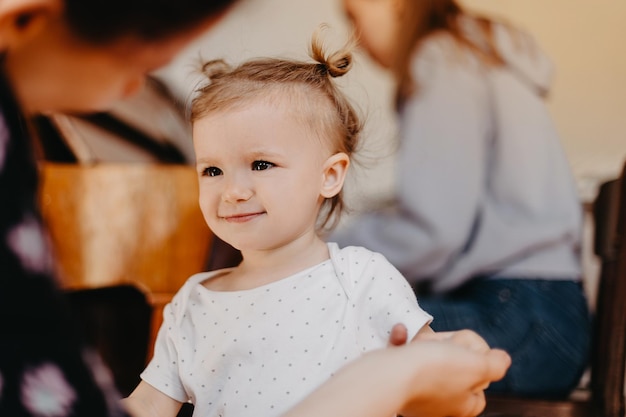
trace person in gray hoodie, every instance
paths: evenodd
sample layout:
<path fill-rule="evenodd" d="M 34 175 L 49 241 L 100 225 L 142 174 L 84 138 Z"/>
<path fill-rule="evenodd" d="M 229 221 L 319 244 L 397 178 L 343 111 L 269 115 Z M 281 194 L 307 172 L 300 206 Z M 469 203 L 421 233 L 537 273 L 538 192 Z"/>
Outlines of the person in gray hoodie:
<path fill-rule="evenodd" d="M 383 209 L 361 213 L 327 237 L 341 246 L 359 245 L 384 254 L 407 278 L 420 293 L 420 306 L 434 316 L 432 326 L 437 332 L 470 327 L 484 337 L 491 346 L 503 348 L 512 355 L 512 365 L 504 380 L 490 385 L 490 391 L 545 397 L 565 397 L 578 383 L 587 364 L 590 341 L 589 311 L 581 282 L 580 248 L 582 212 L 572 175 L 545 102 L 553 74 L 552 64 L 530 35 L 508 23 L 500 22 L 465 11 L 455 0 L 343 0 L 345 10 L 360 35 L 360 43 L 378 63 L 392 71 L 397 81 L 397 110 L 401 135 L 395 158 L 396 175 L 393 201 Z"/>

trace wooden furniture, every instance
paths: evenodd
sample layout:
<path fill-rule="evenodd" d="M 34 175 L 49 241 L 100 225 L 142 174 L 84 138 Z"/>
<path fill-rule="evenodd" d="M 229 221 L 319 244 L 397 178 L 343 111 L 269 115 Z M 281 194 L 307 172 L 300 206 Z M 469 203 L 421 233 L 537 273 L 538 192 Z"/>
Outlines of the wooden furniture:
<path fill-rule="evenodd" d="M 152 355 L 155 338 L 162 321 L 162 309 L 190 275 L 205 270 L 211 251 L 213 236 L 204 221 L 198 205 L 198 192 L 190 125 L 177 99 L 157 79 L 149 78 L 143 89 L 132 97 L 119 101 L 106 112 L 87 115 L 49 114 L 32 119 L 37 153 L 41 160 L 41 176 L 40 199 L 42 214 L 49 230 L 61 285 L 66 291 L 82 332 L 110 367 L 121 394 L 127 396 L 139 380 L 139 375 Z M 124 338 L 128 344 L 124 350 Z"/>
<path fill-rule="evenodd" d="M 98 351 L 102 359 L 111 371 L 115 385 L 122 396 L 128 396 L 140 381 L 139 375 L 144 370 L 148 353 L 150 349 L 150 326 L 152 318 L 152 308 L 146 293 L 136 286 L 128 284 L 122 284 L 95 288 L 69 290 L 65 292 L 76 326 L 86 345 Z"/>
<path fill-rule="evenodd" d="M 593 215 L 595 226 L 594 251 L 601 261 L 601 269 L 594 322 L 593 349 L 591 359 L 591 381 L 589 388 L 565 400 L 533 399 L 490 395 L 487 399 L 487 405 L 483 415 L 487 417 L 624 417 L 624 384 L 626 360 L 626 164 L 620 177 L 601 186 L 593 207 Z"/>
<path fill-rule="evenodd" d="M 161 310 L 190 275 L 205 270 L 213 235 L 204 221 L 198 205 L 198 190 L 196 169 L 187 165 L 123 163 L 102 163 L 91 165 L 42 163 L 42 180 L 40 197 L 43 217 L 49 229 L 62 286 L 67 289 L 93 288 L 122 284 L 138 285 L 147 293 L 154 308 L 152 336 L 153 341 L 162 318 Z"/>

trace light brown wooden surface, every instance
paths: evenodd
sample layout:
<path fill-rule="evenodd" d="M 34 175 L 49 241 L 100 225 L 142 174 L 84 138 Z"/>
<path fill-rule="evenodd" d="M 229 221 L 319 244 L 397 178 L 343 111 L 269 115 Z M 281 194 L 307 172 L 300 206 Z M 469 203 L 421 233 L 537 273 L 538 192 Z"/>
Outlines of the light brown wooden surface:
<path fill-rule="evenodd" d="M 42 180 L 40 197 L 43 216 L 50 233 L 62 286 L 66 288 L 89 288 L 125 283 L 135 283 L 154 296 L 155 304 L 153 335 L 161 324 L 161 308 L 192 274 L 202 271 L 205 267 L 213 235 L 205 223 L 199 208 L 196 172 L 192 166 L 179 165 L 106 163 L 89 165 L 43 163 L 41 167 Z"/>
<path fill-rule="evenodd" d="M 99 164 L 91 166 L 47 163 L 42 167 L 41 203 L 44 218 L 49 229 L 63 285 L 67 287 L 92 287 L 131 281 L 145 284 L 151 292 L 175 292 L 191 274 L 201 271 L 205 265 L 211 240 L 211 234 L 203 219 L 198 206 L 196 173 L 192 167 L 182 166 L 143 164 Z"/>

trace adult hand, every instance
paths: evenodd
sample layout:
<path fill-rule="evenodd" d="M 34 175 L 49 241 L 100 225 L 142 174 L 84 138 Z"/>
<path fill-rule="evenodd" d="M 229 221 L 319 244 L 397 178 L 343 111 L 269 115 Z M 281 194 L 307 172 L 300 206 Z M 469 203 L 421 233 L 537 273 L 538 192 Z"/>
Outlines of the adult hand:
<path fill-rule="evenodd" d="M 486 405 L 484 391 L 492 381 L 497 381 L 504 376 L 511 362 L 510 356 L 502 350 L 489 349 L 484 340 L 473 332 L 463 331 L 441 337 L 427 337 L 431 340 L 417 340 L 405 346 L 391 349 L 407 349 L 406 360 L 420 361 L 419 372 L 414 372 L 413 379 L 405 385 L 409 391 L 406 395 L 407 400 L 399 413 L 405 417 L 442 417 L 446 416 L 463 417 L 475 416 L 481 413 Z"/>
<path fill-rule="evenodd" d="M 435 332 L 431 331 L 425 332 L 420 332 L 415 336 L 413 340 L 428 341 L 449 341 L 469 348 L 481 352 L 487 352 L 490 348 L 486 341 L 474 331 L 466 329 L 446 332 Z M 394 325 L 391 331 L 388 343 L 388 347 L 395 346 L 401 346 L 407 343 L 408 337 L 408 332 L 405 325 L 399 323 Z"/>
<path fill-rule="evenodd" d="M 463 330 L 444 332 L 437 332 L 418 334 L 414 340 L 429 341 L 448 341 L 468 348 L 477 352 L 486 352 L 490 350 L 490 347 L 482 337 L 472 330 L 465 329 Z"/>
<path fill-rule="evenodd" d="M 510 358 L 504 351 L 492 350 L 481 352 L 464 345 L 468 339 L 475 338 L 462 335 L 456 339 L 448 337 L 442 340 L 420 340 L 401 346 L 394 346 L 366 353 L 342 369 L 333 377 L 282 417 L 315 417 L 329 415 L 341 415 L 347 417 L 385 417 L 399 412 L 406 417 L 474 417 L 483 410 L 485 403 L 483 388 L 490 382 L 502 378 L 510 364 Z M 396 335 L 391 335 L 391 341 L 403 339 L 401 326 Z"/>
<path fill-rule="evenodd" d="M 408 401 L 403 410 L 402 414 L 407 417 L 414 415 L 423 416 L 430 412 L 432 416 L 457 416 L 461 417 L 477 415 L 484 409 L 485 401 L 484 390 L 488 387 L 489 383 L 503 377 L 510 364 L 510 358 L 505 352 L 491 349 L 483 338 L 470 329 L 448 332 L 419 332 L 411 343 L 434 342 L 445 342 L 439 345 L 441 352 L 424 353 L 430 364 L 439 363 L 440 369 L 438 373 L 434 368 L 423 373 L 430 378 L 432 390 L 420 391 L 424 394 Z M 402 324 L 397 324 L 391 329 L 388 347 L 406 345 L 408 335 L 406 327 Z M 419 385 L 415 385 L 416 392 L 424 389 Z M 438 355 L 449 355 L 448 360 Z M 425 345 L 420 347 L 422 349 L 428 347 Z M 458 378 L 453 377 L 458 372 Z M 453 395 L 458 397 L 452 400 Z M 441 414 L 445 409 L 447 413 Z M 476 361 L 472 362 L 472 356 Z"/>

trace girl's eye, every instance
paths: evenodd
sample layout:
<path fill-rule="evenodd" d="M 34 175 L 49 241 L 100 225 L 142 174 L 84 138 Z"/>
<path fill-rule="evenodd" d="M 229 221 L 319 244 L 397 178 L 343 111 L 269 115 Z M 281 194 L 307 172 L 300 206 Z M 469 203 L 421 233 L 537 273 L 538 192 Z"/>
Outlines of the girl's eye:
<path fill-rule="evenodd" d="M 274 166 L 274 164 L 273 163 L 261 160 L 257 160 L 259 161 L 254 161 L 252 164 L 252 170 L 256 171 L 260 171 L 268 169 Z"/>
<path fill-rule="evenodd" d="M 222 175 L 222 170 L 216 167 L 206 167 L 203 172 L 203 176 L 208 176 L 213 177 L 217 176 Z"/>

